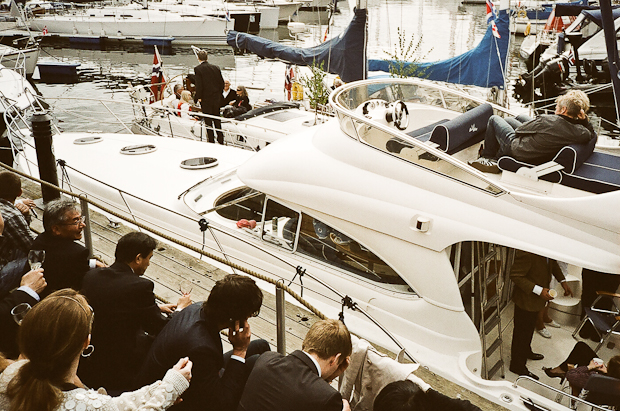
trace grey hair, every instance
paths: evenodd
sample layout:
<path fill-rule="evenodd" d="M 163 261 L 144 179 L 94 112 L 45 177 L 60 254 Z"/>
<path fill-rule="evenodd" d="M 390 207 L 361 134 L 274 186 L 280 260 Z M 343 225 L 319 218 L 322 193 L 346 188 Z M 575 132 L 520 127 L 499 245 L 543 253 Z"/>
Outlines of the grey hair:
<path fill-rule="evenodd" d="M 59 199 L 51 201 L 46 205 L 43 217 L 43 224 L 45 231 L 51 232 L 53 226 L 66 223 L 66 214 L 70 211 L 76 211 L 82 213 L 78 203 L 68 199 Z"/>

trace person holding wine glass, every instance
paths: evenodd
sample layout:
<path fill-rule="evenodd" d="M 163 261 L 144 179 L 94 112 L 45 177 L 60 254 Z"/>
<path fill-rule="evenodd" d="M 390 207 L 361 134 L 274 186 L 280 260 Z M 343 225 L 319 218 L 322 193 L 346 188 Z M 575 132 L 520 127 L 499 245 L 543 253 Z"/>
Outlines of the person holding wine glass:
<path fill-rule="evenodd" d="M 60 199 L 49 202 L 46 206 L 43 217 L 44 232 L 39 235 L 32 244 L 30 250 L 41 250 L 45 252 L 44 261 L 41 260 L 44 268 L 48 286 L 44 292 L 43 297 L 58 289 L 66 288 L 81 289 L 82 280 L 87 271 L 98 266 L 104 266 L 100 262 L 90 258 L 90 253 L 88 249 L 76 241 L 82 239 L 82 232 L 85 226 L 85 219 L 81 214 L 80 206 L 72 200 Z"/>
<path fill-rule="evenodd" d="M 95 315 L 84 296 L 72 289 L 63 289 L 53 293 L 32 309 L 24 319 L 19 334 L 19 344 L 22 355 L 18 361 L 9 364 L 5 361 L 0 361 L 4 368 L 0 377 L 0 409 L 12 411 L 95 410 L 125 411 L 140 410 L 162 411 L 171 407 L 188 387 L 192 376 L 192 362 L 187 357 L 179 359 L 174 366 L 170 368 L 162 379 L 133 392 L 117 397 L 110 397 L 100 390 L 96 391 L 87 388 L 80 380 L 77 375 L 80 359 L 93 350 L 90 335 Z"/>

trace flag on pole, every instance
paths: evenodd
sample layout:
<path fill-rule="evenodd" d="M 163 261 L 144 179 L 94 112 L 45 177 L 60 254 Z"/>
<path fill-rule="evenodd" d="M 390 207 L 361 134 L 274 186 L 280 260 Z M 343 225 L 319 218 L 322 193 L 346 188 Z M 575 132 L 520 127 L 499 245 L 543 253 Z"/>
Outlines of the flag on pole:
<path fill-rule="evenodd" d="M 45 35 L 49 34 L 48 33 L 47 25 L 46 27 L 45 25 L 43 31 L 42 29 L 42 34 Z"/>
<path fill-rule="evenodd" d="M 165 79 L 162 68 L 162 62 L 157 46 L 154 46 L 154 56 L 152 73 L 151 82 L 151 102 L 155 102 L 160 100 L 163 98 L 163 94 L 165 83 Z"/>
<path fill-rule="evenodd" d="M 231 20 L 230 14 L 229 10 L 226 10 L 225 14 L 225 18 L 227 22 L 230 22 Z"/>
<path fill-rule="evenodd" d="M 492 0 L 486 0 L 486 11 L 487 25 L 491 20 L 495 20 L 497 17 L 497 11 L 494 4 Z"/>
<path fill-rule="evenodd" d="M 497 38 L 501 38 L 501 36 L 496 25 L 495 21 L 494 19 L 491 23 L 492 34 Z"/>

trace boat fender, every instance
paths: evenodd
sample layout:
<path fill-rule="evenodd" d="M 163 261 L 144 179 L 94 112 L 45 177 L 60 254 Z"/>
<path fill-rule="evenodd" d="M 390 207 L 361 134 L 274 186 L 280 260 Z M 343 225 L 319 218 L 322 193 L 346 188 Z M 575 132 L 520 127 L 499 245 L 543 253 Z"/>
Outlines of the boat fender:
<path fill-rule="evenodd" d="M 304 91 L 303 90 L 303 86 L 298 82 L 294 82 L 291 87 L 292 93 L 292 99 L 296 101 L 300 101 L 303 100 Z"/>
<path fill-rule="evenodd" d="M 524 36 L 529 36 L 529 35 L 531 31 L 531 22 L 528 22 L 528 23 L 524 31 Z"/>

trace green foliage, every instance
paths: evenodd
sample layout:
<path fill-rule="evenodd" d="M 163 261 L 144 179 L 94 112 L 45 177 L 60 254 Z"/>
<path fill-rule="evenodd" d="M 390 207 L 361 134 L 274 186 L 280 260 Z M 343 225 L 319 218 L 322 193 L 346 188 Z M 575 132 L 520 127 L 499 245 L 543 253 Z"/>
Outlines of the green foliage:
<path fill-rule="evenodd" d="M 421 53 L 421 48 L 423 40 L 422 34 L 416 43 L 414 34 L 408 39 L 404 29 L 397 28 L 398 36 L 398 42 L 395 46 L 393 52 L 384 52 L 390 57 L 384 61 L 390 61 L 390 65 L 389 70 L 392 77 L 400 78 L 415 77 L 419 77 L 424 78 L 426 69 L 420 67 L 419 63 L 427 56 L 428 52 L 432 51 L 432 47 L 427 53 Z"/>
<path fill-rule="evenodd" d="M 323 81 L 327 73 L 323 69 L 324 64 L 322 61 L 319 67 L 315 64 L 309 66 L 312 74 L 309 76 L 301 76 L 300 81 L 309 99 L 310 107 L 318 109 L 319 105 L 326 105 L 328 101 L 329 91 L 325 86 Z"/>

